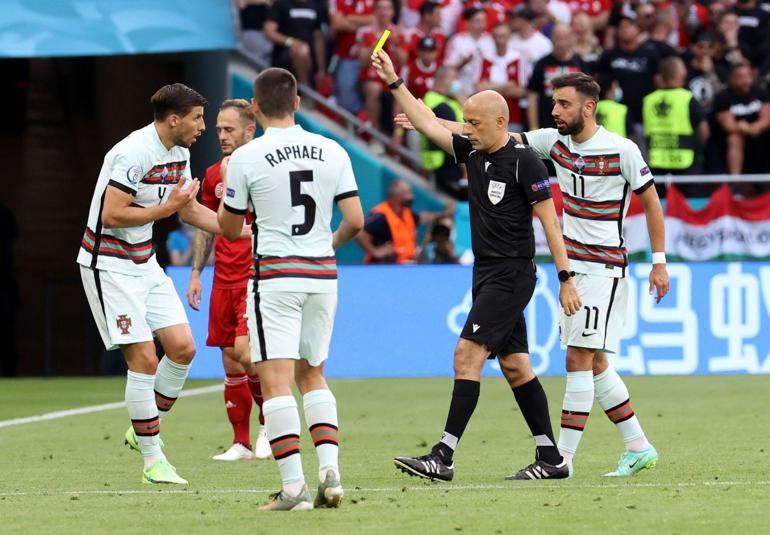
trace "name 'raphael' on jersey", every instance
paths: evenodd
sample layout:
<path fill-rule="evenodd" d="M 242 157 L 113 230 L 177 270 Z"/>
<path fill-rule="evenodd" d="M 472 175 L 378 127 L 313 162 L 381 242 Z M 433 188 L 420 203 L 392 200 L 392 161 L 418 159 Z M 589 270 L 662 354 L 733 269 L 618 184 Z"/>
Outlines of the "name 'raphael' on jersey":
<path fill-rule="evenodd" d="M 132 206 L 145 208 L 160 205 L 168 200 L 171 190 L 183 176 L 190 179 L 189 160 L 189 150 L 178 145 L 166 150 L 153 123 L 135 131 L 115 145 L 105 156 L 91 202 L 87 224 L 77 259 L 78 263 L 86 267 L 138 276 L 160 268 L 154 255 L 152 240 L 152 222 L 140 226 L 121 228 L 104 227 L 101 221 L 105 192 L 109 185 L 133 196 Z"/>
<path fill-rule="evenodd" d="M 334 204 L 340 200 L 358 195 L 350 158 L 339 144 L 322 136 L 305 131 L 298 124 L 287 128 L 267 128 L 263 135 L 236 149 L 230 159 L 227 172 L 227 187 L 224 200 L 225 210 L 243 215 L 250 206 L 254 210 L 255 288 L 258 292 L 272 291 L 319 293 L 334 293 L 337 289 L 337 274 L 335 254 L 332 245 L 331 221 Z"/>
<path fill-rule="evenodd" d="M 541 158 L 553 161 L 563 198 L 563 235 L 571 269 L 579 273 L 587 273 L 613 277 L 624 277 L 628 262 L 623 233 L 623 223 L 628 210 L 631 192 L 640 194 L 654 184 L 653 177 L 636 144 L 629 140 L 600 127 L 598 131 L 588 140 L 582 143 L 575 143 L 569 135 L 560 135 L 555 128 L 540 129 L 523 134 L 525 141 Z"/>

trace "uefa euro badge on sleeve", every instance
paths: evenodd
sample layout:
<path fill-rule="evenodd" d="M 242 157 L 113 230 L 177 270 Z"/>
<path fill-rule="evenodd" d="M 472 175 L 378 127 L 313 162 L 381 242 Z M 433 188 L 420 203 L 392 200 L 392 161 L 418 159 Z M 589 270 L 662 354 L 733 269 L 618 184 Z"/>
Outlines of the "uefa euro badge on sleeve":
<path fill-rule="evenodd" d="M 496 181 L 494 180 L 490 180 L 488 188 L 488 196 L 493 205 L 497 205 L 503 198 L 505 191 L 507 185 L 503 182 Z"/>

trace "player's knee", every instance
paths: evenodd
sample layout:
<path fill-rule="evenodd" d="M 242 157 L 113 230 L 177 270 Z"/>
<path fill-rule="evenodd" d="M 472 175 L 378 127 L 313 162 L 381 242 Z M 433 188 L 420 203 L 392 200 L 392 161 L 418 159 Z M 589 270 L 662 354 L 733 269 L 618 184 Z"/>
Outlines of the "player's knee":
<path fill-rule="evenodd" d="M 172 351 L 169 355 L 174 361 L 180 364 L 190 364 L 192 361 L 196 353 L 196 347 L 194 341 L 191 339 L 181 344 Z"/>
<path fill-rule="evenodd" d="M 129 369 L 134 372 L 150 375 L 155 375 L 159 361 L 157 356 L 153 353 L 149 353 L 149 352 L 134 356 L 129 364 Z"/>
<path fill-rule="evenodd" d="M 592 369 L 593 365 L 594 355 L 594 351 L 577 348 L 573 348 L 569 347 L 566 356 L 566 367 L 568 371 L 580 371 Z"/>

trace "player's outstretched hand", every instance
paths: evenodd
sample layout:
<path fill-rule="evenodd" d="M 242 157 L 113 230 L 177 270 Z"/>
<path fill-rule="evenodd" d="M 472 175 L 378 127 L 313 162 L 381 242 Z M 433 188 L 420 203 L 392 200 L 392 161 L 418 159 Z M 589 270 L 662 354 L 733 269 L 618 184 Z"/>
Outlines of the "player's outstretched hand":
<path fill-rule="evenodd" d="M 191 308 L 197 311 L 200 311 L 200 307 L 202 288 L 199 275 L 197 271 L 192 271 L 186 297 Z"/>
<path fill-rule="evenodd" d="M 669 276 L 666 268 L 666 264 L 654 264 L 649 277 L 649 294 L 652 295 L 655 291 L 656 303 L 660 303 L 663 297 L 669 292 L 670 286 Z"/>
<path fill-rule="evenodd" d="M 577 313 L 582 308 L 582 302 L 578 291 L 573 279 L 569 278 L 566 282 L 560 283 L 560 288 L 559 295 L 560 303 L 566 315 L 570 316 Z"/>
<path fill-rule="evenodd" d="M 378 75 L 386 84 L 390 84 L 396 81 L 398 77 L 395 71 L 392 61 L 386 52 L 381 50 L 381 51 L 372 54 L 371 57 L 372 65 Z"/>
<path fill-rule="evenodd" d="M 415 130 L 415 129 L 408 117 L 403 113 L 398 113 L 394 118 L 394 124 L 398 127 L 400 127 L 406 130 Z M 423 107 L 425 109 L 435 118 L 435 114 L 432 109 L 425 105 L 422 99 L 417 99 Z"/>
<path fill-rule="evenodd" d="M 199 180 L 196 178 L 188 185 L 189 179 L 183 176 L 171 191 L 167 203 L 174 213 L 187 206 L 190 202 L 195 200 L 200 186 Z"/>

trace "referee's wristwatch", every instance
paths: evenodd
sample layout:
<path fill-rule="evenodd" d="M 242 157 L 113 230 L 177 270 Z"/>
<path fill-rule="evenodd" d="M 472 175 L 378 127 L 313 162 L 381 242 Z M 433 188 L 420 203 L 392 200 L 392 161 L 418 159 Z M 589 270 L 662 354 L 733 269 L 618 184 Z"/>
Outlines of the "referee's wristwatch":
<path fill-rule="evenodd" d="M 562 270 L 558 272 L 558 277 L 560 282 L 567 282 L 570 278 L 574 277 L 576 273 L 573 271 Z"/>

